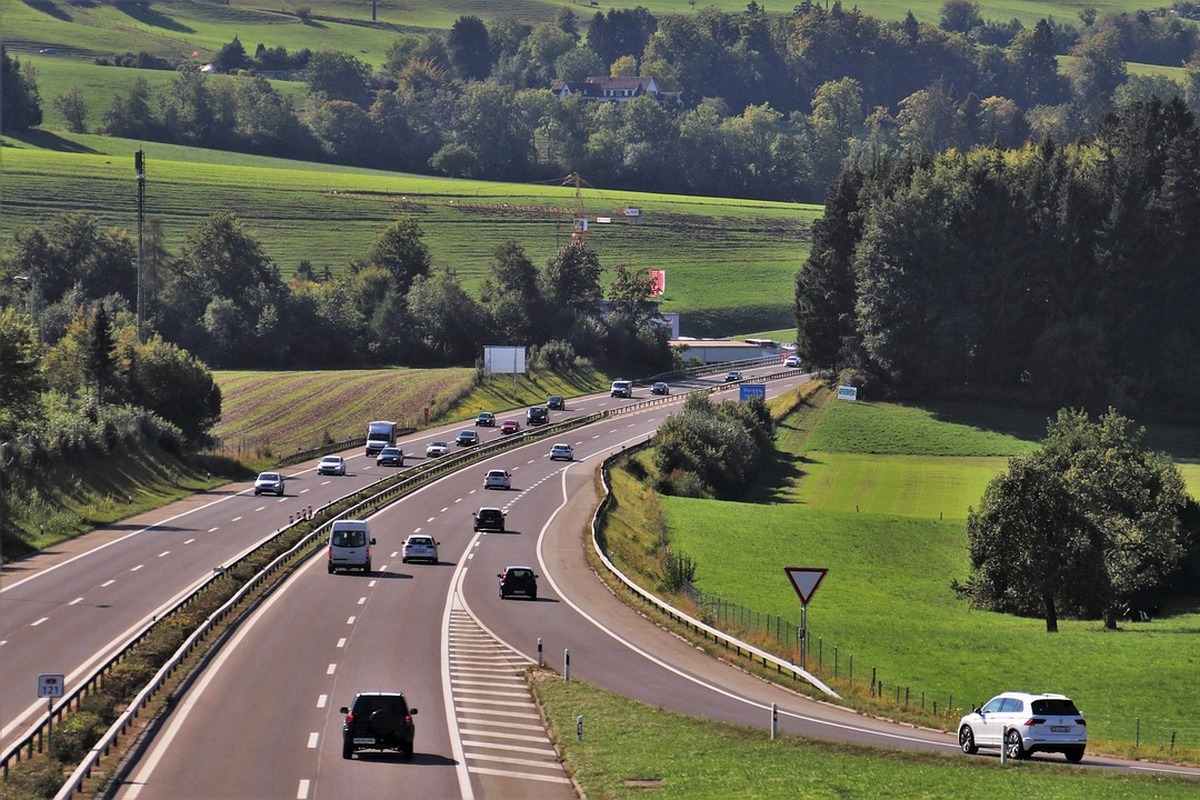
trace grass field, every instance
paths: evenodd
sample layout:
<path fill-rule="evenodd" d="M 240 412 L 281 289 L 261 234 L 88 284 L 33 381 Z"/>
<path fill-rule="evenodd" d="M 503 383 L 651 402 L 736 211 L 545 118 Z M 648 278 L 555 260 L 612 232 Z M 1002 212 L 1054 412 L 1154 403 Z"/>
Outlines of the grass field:
<path fill-rule="evenodd" d="M 177 254 L 185 233 L 215 209 L 231 211 L 253 232 L 287 279 L 304 259 L 320 271 L 339 272 L 400 214 L 413 214 L 421 225 L 436 268 L 453 268 L 469 291 L 478 287 L 499 244 L 511 239 L 521 244 L 535 264 L 542 264 L 570 240 L 573 187 L 475 182 L 365 170 L 320 168 L 303 163 L 99 137 L 42 134 L 2 150 L 5 196 L 0 238 L 6 247 L 14 231 L 63 211 L 88 210 L 110 226 L 136 231 L 136 191 L 132 152 L 143 146 L 147 157 L 146 217 L 161 221 L 169 249 Z M 595 226 L 587 242 L 610 271 L 617 263 L 668 271 L 668 290 L 662 310 L 681 312 L 684 333 L 712 336 L 791 323 L 794 277 L 807 253 L 807 232 L 819 206 L 583 189 L 584 211 L 590 216 L 612 216 L 613 224 Z M 629 205 L 643 209 L 642 223 L 634 224 L 614 211 Z"/>
<path fill-rule="evenodd" d="M 997 411 L 995 426 L 987 426 L 985 409 L 973 407 L 926 409 L 870 403 L 831 403 L 800 421 L 785 419 L 778 441 L 786 456 L 770 479 L 773 493 L 768 503 L 721 502 L 665 497 L 657 498 L 674 552 L 688 555 L 697 563 L 696 585 L 703 591 L 764 613 L 799 621 L 799 602 L 783 571 L 788 566 L 825 567 L 829 572 L 807 613 L 815 659 L 819 650 L 830 672 L 836 646 L 843 681 L 852 656 L 855 681 L 865 685 L 874 670 L 889 694 L 899 685 L 921 697 L 962 708 L 1009 687 L 1064 692 L 1074 697 L 1088 716 L 1092 738 L 1120 750 L 1140 736 L 1142 747 L 1167 746 L 1174 731 L 1180 747 L 1200 748 L 1200 720 L 1190 696 L 1200 677 L 1200 661 L 1191 655 L 1200 626 L 1200 601 L 1182 599 L 1149 624 L 1125 624 L 1119 632 L 1105 632 L 1100 621 L 1061 620 L 1059 634 L 1046 634 L 1044 621 L 971 610 L 950 586 L 969 575 L 964 525 L 968 507 L 977 506 L 988 481 L 1006 467 L 1007 456 L 1028 452 L 1035 446 L 1037 416 Z M 1151 437 L 1178 451 L 1190 448 L 1194 431 L 1151 430 Z M 615 531 L 608 540 L 654 538 L 652 521 L 634 533 Z M 1195 464 L 1180 466 L 1194 497 L 1200 485 Z M 637 544 L 621 558 L 636 561 Z M 642 491 L 625 484 L 624 493 Z"/>
<path fill-rule="evenodd" d="M 1000 797 L 1036 797 L 1063 800 L 1195 798 L 1197 789 L 1195 781 L 1123 774 L 1051 763 L 1011 762 L 1003 769 L 996 758 L 926 755 L 837 744 L 784 735 L 771 742 L 765 718 L 762 728 L 748 728 L 678 715 L 605 693 L 576 681 L 566 683 L 554 677 L 546 677 L 533 683 L 569 769 L 587 797 L 619 799 L 653 797 L 659 800 L 726 800 L 730 798 L 776 799 L 849 798 L 860 800 L 907 798 L 990 800 Z M 576 719 L 583 717 L 583 739 L 576 737 Z"/>

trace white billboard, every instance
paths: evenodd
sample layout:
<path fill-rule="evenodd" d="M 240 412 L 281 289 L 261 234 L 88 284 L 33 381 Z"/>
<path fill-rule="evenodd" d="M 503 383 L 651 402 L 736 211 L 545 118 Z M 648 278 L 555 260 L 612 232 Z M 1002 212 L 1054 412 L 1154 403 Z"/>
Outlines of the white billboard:
<path fill-rule="evenodd" d="M 522 346 L 512 346 L 484 345 L 484 371 L 488 374 L 524 374 L 526 370 L 526 348 Z"/>

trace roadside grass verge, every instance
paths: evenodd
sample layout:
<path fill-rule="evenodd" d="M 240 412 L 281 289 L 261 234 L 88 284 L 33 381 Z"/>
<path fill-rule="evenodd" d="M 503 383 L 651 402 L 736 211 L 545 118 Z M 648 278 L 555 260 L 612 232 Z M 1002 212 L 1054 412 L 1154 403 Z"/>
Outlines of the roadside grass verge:
<path fill-rule="evenodd" d="M 739 798 L 879 798 L 883 800 L 899 797 L 945 798 L 1052 797 L 1060 800 L 1106 798 L 1195 798 L 1195 781 L 1124 774 L 1051 763 L 1011 762 L 1003 769 L 996 758 L 911 753 L 828 742 L 784 735 L 771 742 L 765 714 L 763 728 L 751 728 L 680 715 L 606 693 L 579 681 L 567 682 L 541 672 L 531 682 L 568 768 L 587 797 L 615 799 L 652 796 L 661 800 L 693 800 Z M 583 739 L 576 737 L 576 719 L 583 716 Z"/>

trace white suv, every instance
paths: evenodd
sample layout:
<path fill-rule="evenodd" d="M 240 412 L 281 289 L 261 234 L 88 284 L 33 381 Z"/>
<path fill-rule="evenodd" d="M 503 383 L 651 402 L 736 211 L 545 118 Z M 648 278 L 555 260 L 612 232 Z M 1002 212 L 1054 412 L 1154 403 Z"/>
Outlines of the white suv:
<path fill-rule="evenodd" d="M 1003 747 L 1010 758 L 1023 759 L 1035 752 L 1062 752 L 1068 761 L 1076 763 L 1082 759 L 1087 741 L 1086 721 L 1069 697 L 1059 694 L 1034 694 L 1018 692 L 1004 692 L 960 719 L 958 737 L 960 747 L 964 753 L 973 754 L 981 747 Z"/>
<path fill-rule="evenodd" d="M 610 392 L 612 397 L 628 398 L 632 397 L 632 382 L 628 380 L 617 380 L 612 382 Z"/>
<path fill-rule="evenodd" d="M 483 485 L 484 489 L 511 489 L 511 479 L 510 475 L 506 470 L 500 469 L 491 469 L 486 473 Z"/>

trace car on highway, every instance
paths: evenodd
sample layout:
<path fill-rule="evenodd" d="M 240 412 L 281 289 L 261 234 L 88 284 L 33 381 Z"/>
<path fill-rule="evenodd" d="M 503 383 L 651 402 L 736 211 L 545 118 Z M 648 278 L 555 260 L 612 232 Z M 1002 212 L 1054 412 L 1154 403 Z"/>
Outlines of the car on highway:
<path fill-rule="evenodd" d="M 494 427 L 495 425 L 495 417 L 494 413 L 486 411 L 482 411 L 477 414 L 475 421 L 475 426 Z"/>
<path fill-rule="evenodd" d="M 549 395 L 545 404 L 548 409 L 553 410 L 565 410 L 565 401 L 562 395 Z"/>
<path fill-rule="evenodd" d="M 549 420 L 548 411 L 546 407 L 542 406 L 533 406 L 527 409 L 526 417 L 528 425 L 538 425 L 547 424 Z"/>
<path fill-rule="evenodd" d="M 322 457 L 317 467 L 317 475 L 337 475 L 344 476 L 346 473 L 346 464 L 344 458 L 336 455 Z"/>
<path fill-rule="evenodd" d="M 509 419 L 502 422 L 500 426 L 500 433 L 503 435 L 507 435 L 514 434 L 520 431 L 520 424 L 518 420 Z"/>
<path fill-rule="evenodd" d="M 279 472 L 262 472 L 257 477 L 255 482 L 253 491 L 255 496 L 266 493 L 271 494 L 275 494 L 281 497 L 284 495 L 284 478 Z"/>
<path fill-rule="evenodd" d="M 431 563 L 437 563 L 439 559 L 438 550 L 438 543 L 431 535 L 421 534 L 411 534 L 405 540 L 402 546 L 402 563 L 409 563 L 413 561 L 427 561 Z"/>
<path fill-rule="evenodd" d="M 670 390 L 668 384 L 664 382 L 654 382 L 651 387 L 651 393 L 655 395 L 668 395 Z"/>
<path fill-rule="evenodd" d="M 800 359 L 798 356 L 793 355 L 786 358 L 784 362 L 784 366 L 788 368 L 799 368 L 801 364 Z"/>
<path fill-rule="evenodd" d="M 383 448 L 376 457 L 376 466 L 393 466 L 402 467 L 404 464 L 404 455 L 401 448 L 393 446 L 389 446 Z"/>
<path fill-rule="evenodd" d="M 426 457 L 437 457 L 445 455 L 449 451 L 449 447 L 447 443 L 443 441 L 432 441 L 426 447 Z"/>
<path fill-rule="evenodd" d="M 456 446 L 469 446 L 478 444 L 480 440 L 478 433 L 473 430 L 468 429 L 460 431 L 456 436 L 455 441 Z"/>
<path fill-rule="evenodd" d="M 405 697 L 401 692 L 359 692 L 349 706 L 339 710 L 344 716 L 342 727 L 342 755 L 344 759 L 351 759 L 355 752 L 366 749 L 398 751 L 404 759 L 411 759 L 414 751 L 415 726 L 412 717 L 418 713 L 418 709 L 409 707 Z"/>
<path fill-rule="evenodd" d="M 532 600 L 537 600 L 537 580 L 538 576 L 529 566 L 507 566 L 503 572 L 497 574 L 499 581 L 499 599 L 506 599 L 510 597 L 520 595 Z"/>
<path fill-rule="evenodd" d="M 473 530 L 477 532 L 481 530 L 491 530 L 501 532 L 505 532 L 505 512 L 498 508 L 492 507 L 481 507 L 473 515 Z"/>
<path fill-rule="evenodd" d="M 561 460 L 573 461 L 573 449 L 571 445 L 564 443 L 555 443 L 551 449 L 549 455 L 550 461 Z"/>
<path fill-rule="evenodd" d="M 742 380 L 742 372 L 735 370 L 730 370 L 725 374 L 724 381 L 727 382 L 734 382 Z"/>
<path fill-rule="evenodd" d="M 511 488 L 511 476 L 506 470 L 500 469 L 490 469 L 485 475 L 483 486 L 486 489 L 502 489 L 506 490 Z"/>
<path fill-rule="evenodd" d="M 1063 753 L 1068 762 L 1077 763 L 1083 758 L 1087 742 L 1086 720 L 1070 698 L 1061 694 L 1005 691 L 961 718 L 958 729 L 959 746 L 964 753 L 973 754 L 981 747 L 1003 747 L 1008 758 L 1023 759 L 1036 752 Z"/>
<path fill-rule="evenodd" d="M 366 573 L 371 573 L 371 546 L 375 544 L 375 539 L 370 536 L 369 525 L 365 520 L 339 519 L 331 524 L 329 542 L 327 552 L 327 572 L 332 574 L 341 569 L 356 569 Z"/>
<path fill-rule="evenodd" d="M 628 380 L 616 380 L 611 383 L 610 394 L 613 397 L 629 398 L 632 397 L 632 382 Z"/>

